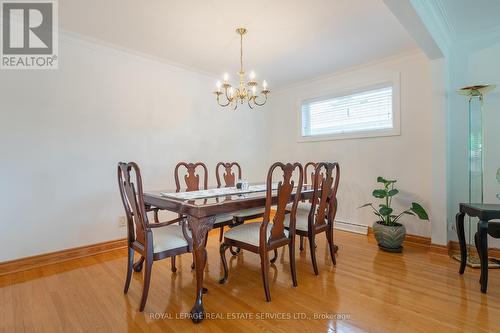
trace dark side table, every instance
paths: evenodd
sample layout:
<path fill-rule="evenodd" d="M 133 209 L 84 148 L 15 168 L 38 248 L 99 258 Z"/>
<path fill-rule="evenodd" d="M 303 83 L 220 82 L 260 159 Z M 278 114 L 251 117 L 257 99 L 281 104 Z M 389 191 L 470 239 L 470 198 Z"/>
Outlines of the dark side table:
<path fill-rule="evenodd" d="M 471 217 L 477 217 L 479 220 L 475 237 L 475 241 L 481 265 L 481 275 L 480 280 L 481 288 L 481 292 L 486 293 L 488 280 L 488 249 L 487 238 L 488 234 L 495 238 L 500 238 L 500 222 L 490 222 L 490 220 L 496 219 L 500 219 L 500 204 L 472 204 L 460 203 L 459 207 L 460 211 L 456 216 L 456 226 L 460 247 L 461 261 L 459 273 L 463 274 L 465 269 L 467 257 L 467 250 L 465 237 L 464 222 L 465 213 Z"/>

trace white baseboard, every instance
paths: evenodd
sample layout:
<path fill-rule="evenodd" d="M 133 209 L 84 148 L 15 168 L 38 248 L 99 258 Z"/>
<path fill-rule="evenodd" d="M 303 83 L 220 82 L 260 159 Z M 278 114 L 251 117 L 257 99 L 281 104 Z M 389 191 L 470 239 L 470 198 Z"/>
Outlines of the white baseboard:
<path fill-rule="evenodd" d="M 343 221 L 335 220 L 334 224 L 334 228 L 339 230 L 346 231 L 354 233 L 367 235 L 368 233 L 368 226 Z"/>

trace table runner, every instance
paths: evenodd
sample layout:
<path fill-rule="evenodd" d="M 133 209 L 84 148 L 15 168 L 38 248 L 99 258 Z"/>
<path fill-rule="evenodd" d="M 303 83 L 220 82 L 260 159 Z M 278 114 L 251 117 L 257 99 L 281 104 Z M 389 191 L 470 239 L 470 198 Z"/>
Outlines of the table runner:
<path fill-rule="evenodd" d="M 259 192 L 266 192 L 266 184 L 260 184 L 258 185 L 250 185 L 248 189 L 238 189 L 235 187 L 231 187 L 217 188 L 205 190 L 192 191 L 188 192 L 161 192 L 162 197 L 163 196 L 181 200 L 188 200 L 203 199 L 213 197 L 245 194 Z M 277 190 L 277 184 L 273 184 L 272 188 Z"/>

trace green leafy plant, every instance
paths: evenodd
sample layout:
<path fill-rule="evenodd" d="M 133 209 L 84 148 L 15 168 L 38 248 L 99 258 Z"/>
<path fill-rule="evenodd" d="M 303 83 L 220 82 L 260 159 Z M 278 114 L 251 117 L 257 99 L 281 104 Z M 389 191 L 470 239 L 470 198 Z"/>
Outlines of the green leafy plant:
<path fill-rule="evenodd" d="M 429 220 L 428 214 L 420 204 L 413 202 L 412 203 L 410 208 L 400 213 L 399 215 L 393 214 L 393 208 L 391 208 L 393 197 L 400 192 L 393 185 L 398 181 L 394 180 L 387 180 L 380 176 L 376 179 L 378 183 L 382 183 L 384 187 L 383 189 L 377 189 L 373 190 L 372 194 L 375 198 L 384 200 L 385 202 L 379 205 L 377 210 L 372 203 L 368 203 L 358 208 L 368 207 L 368 206 L 372 208 L 375 215 L 379 218 L 381 223 L 388 226 L 393 226 L 398 225 L 397 221 L 404 215 L 415 215 L 424 220 Z"/>

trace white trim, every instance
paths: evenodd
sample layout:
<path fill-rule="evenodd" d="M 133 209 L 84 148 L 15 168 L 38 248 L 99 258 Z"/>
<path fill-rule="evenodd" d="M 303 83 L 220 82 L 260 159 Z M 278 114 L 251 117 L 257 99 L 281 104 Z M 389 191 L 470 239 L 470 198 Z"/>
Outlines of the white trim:
<path fill-rule="evenodd" d="M 61 42 L 70 44 L 71 43 L 84 46 L 91 49 L 102 48 L 122 54 L 126 56 L 131 56 L 141 60 L 147 60 L 159 64 L 166 65 L 173 69 L 181 70 L 189 73 L 202 76 L 213 79 L 214 81 L 218 78 L 217 74 L 212 73 L 198 69 L 194 67 L 175 62 L 163 57 L 159 57 L 151 54 L 138 51 L 112 43 L 85 35 L 63 29 L 59 29 L 59 38 Z"/>
<path fill-rule="evenodd" d="M 397 136 L 401 134 L 401 118 L 400 114 L 401 104 L 400 72 L 381 75 L 375 75 L 368 82 L 364 76 L 362 82 L 358 82 L 349 87 L 341 89 L 332 89 L 317 93 L 313 93 L 299 97 L 297 101 L 297 142 L 301 143 L 308 142 L 326 141 L 348 139 L 364 138 L 388 136 Z M 383 87 L 391 85 L 393 89 L 393 128 L 389 129 L 365 131 L 361 131 L 349 133 L 308 136 L 302 136 L 302 104 L 306 101 L 317 99 L 338 97 Z"/>
<path fill-rule="evenodd" d="M 344 221 L 335 220 L 334 223 L 334 228 L 339 230 L 360 234 L 367 235 L 368 233 L 368 228 L 366 225 L 362 225 L 348 222 Z"/>

